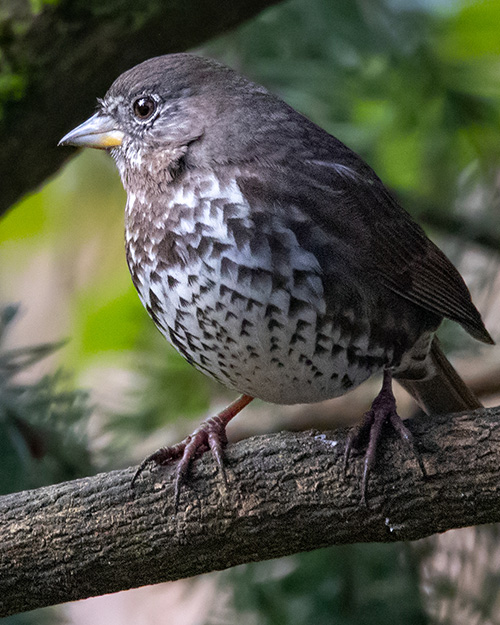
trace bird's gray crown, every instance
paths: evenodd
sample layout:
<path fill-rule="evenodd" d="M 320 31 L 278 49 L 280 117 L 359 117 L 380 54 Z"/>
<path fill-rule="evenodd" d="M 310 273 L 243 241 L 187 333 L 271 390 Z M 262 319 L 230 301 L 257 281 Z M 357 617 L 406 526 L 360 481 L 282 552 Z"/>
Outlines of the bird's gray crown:
<path fill-rule="evenodd" d="M 267 92 L 264 88 L 251 82 L 228 67 L 214 60 L 187 53 L 180 53 L 152 58 L 134 67 L 120 75 L 111 86 L 106 97 L 112 99 L 122 96 L 130 97 L 148 91 L 170 99 L 188 97 L 196 93 L 216 92 L 222 88 L 221 96 L 229 88 L 236 90 L 244 90 L 248 92 Z"/>

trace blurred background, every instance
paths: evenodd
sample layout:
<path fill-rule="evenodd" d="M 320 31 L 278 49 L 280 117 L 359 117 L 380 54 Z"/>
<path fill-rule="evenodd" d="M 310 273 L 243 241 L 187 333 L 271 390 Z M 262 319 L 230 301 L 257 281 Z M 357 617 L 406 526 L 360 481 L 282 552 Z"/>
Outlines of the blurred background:
<path fill-rule="evenodd" d="M 104 153 L 89 150 L 74 157 L 57 176 L 10 211 L 0 224 L 0 494 L 134 464 L 163 444 L 177 442 L 234 396 L 187 365 L 157 332 L 139 301 L 128 274 L 123 247 L 124 192 L 112 160 Z M 500 340 L 499 290 L 500 212 L 500 2 L 453 0 L 290 0 L 265 11 L 255 19 L 195 51 L 219 59 L 267 87 L 362 155 L 461 271 L 494 339 Z M 5 619 L 5 623 L 143 624 L 212 625 L 238 622 L 242 625 L 423 623 L 500 624 L 500 542 L 496 526 L 450 532 L 412 545 L 349 545 L 241 567 L 224 572 L 95 599 Z M 277 407 L 255 402 L 229 428 L 230 441 L 255 433 L 284 429 L 329 428 L 357 422 L 376 394 L 380 380 L 370 381 L 347 397 L 315 406 Z M 498 404 L 500 393 L 500 349 L 477 345 L 460 328 L 444 323 L 440 336 L 457 368 L 486 405 Z M 415 407 L 402 391 L 397 395 L 403 415 L 410 415 Z"/>

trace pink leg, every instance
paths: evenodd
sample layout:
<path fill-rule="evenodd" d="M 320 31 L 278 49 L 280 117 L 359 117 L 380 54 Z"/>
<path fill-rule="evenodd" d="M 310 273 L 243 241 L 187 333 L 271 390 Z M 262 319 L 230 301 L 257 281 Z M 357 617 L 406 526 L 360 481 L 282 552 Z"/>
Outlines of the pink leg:
<path fill-rule="evenodd" d="M 381 438 L 384 423 L 390 423 L 402 439 L 416 456 L 418 463 L 424 477 L 426 477 L 425 468 L 415 446 L 413 436 L 401 419 L 397 412 L 395 399 L 392 390 L 392 374 L 388 371 L 384 371 L 382 389 L 374 400 L 370 410 L 365 413 L 362 424 L 357 428 L 351 430 L 347 439 L 344 457 L 344 471 L 346 471 L 352 449 L 358 449 L 364 439 L 368 436 L 368 443 L 365 456 L 361 490 L 362 501 L 366 506 L 366 492 L 369 475 L 375 463 L 377 447 Z"/>
<path fill-rule="evenodd" d="M 136 481 L 148 464 L 152 463 L 163 466 L 175 461 L 179 460 L 176 470 L 175 483 L 175 507 L 177 508 L 181 487 L 186 481 L 187 475 L 192 461 L 210 449 L 218 465 L 225 481 L 223 450 L 227 442 L 226 427 L 230 420 L 252 401 L 252 396 L 243 395 L 218 414 L 204 421 L 194 432 L 179 443 L 171 447 L 161 448 L 146 458 L 138 468 L 132 480 L 131 486 L 133 487 Z"/>

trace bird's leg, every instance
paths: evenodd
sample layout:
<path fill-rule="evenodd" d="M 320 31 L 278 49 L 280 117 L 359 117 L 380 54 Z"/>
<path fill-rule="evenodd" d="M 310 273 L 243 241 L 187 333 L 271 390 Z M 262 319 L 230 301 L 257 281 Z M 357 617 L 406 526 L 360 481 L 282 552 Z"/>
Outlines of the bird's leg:
<path fill-rule="evenodd" d="M 137 479 L 149 463 L 153 463 L 157 465 L 166 465 L 179 459 L 176 470 L 175 481 L 175 506 L 177 507 L 180 493 L 180 489 L 185 482 L 192 461 L 210 449 L 220 469 L 224 481 L 226 481 L 224 466 L 223 449 L 227 443 L 226 427 L 230 420 L 252 401 L 252 397 L 248 395 L 242 395 L 223 410 L 214 416 L 204 421 L 194 432 L 179 443 L 171 447 L 165 447 L 158 450 L 143 460 L 132 480 L 131 486 L 133 487 Z"/>
<path fill-rule="evenodd" d="M 385 423 L 390 423 L 400 437 L 416 456 L 420 468 L 424 477 L 426 477 L 425 469 L 419 454 L 415 446 L 413 435 L 404 424 L 397 412 L 395 399 L 392 389 L 392 376 L 389 370 L 385 370 L 381 390 L 373 402 L 370 410 L 365 413 L 362 424 L 357 428 L 353 428 L 349 434 L 346 444 L 344 459 L 344 471 L 346 471 L 351 451 L 359 448 L 364 440 L 368 437 L 368 444 L 366 449 L 361 489 L 362 501 L 366 506 L 366 492 L 369 475 L 376 459 L 377 447 L 381 437 L 383 427 Z"/>

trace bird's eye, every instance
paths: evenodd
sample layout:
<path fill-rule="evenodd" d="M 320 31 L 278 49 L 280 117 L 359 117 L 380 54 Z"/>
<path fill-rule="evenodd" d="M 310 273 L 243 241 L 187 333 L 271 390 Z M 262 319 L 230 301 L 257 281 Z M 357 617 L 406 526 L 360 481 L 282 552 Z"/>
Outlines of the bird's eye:
<path fill-rule="evenodd" d="M 134 101 L 133 106 L 133 111 L 136 118 L 141 121 L 147 121 L 153 116 L 156 111 L 157 107 L 157 103 L 152 97 L 148 96 L 142 96 Z"/>

